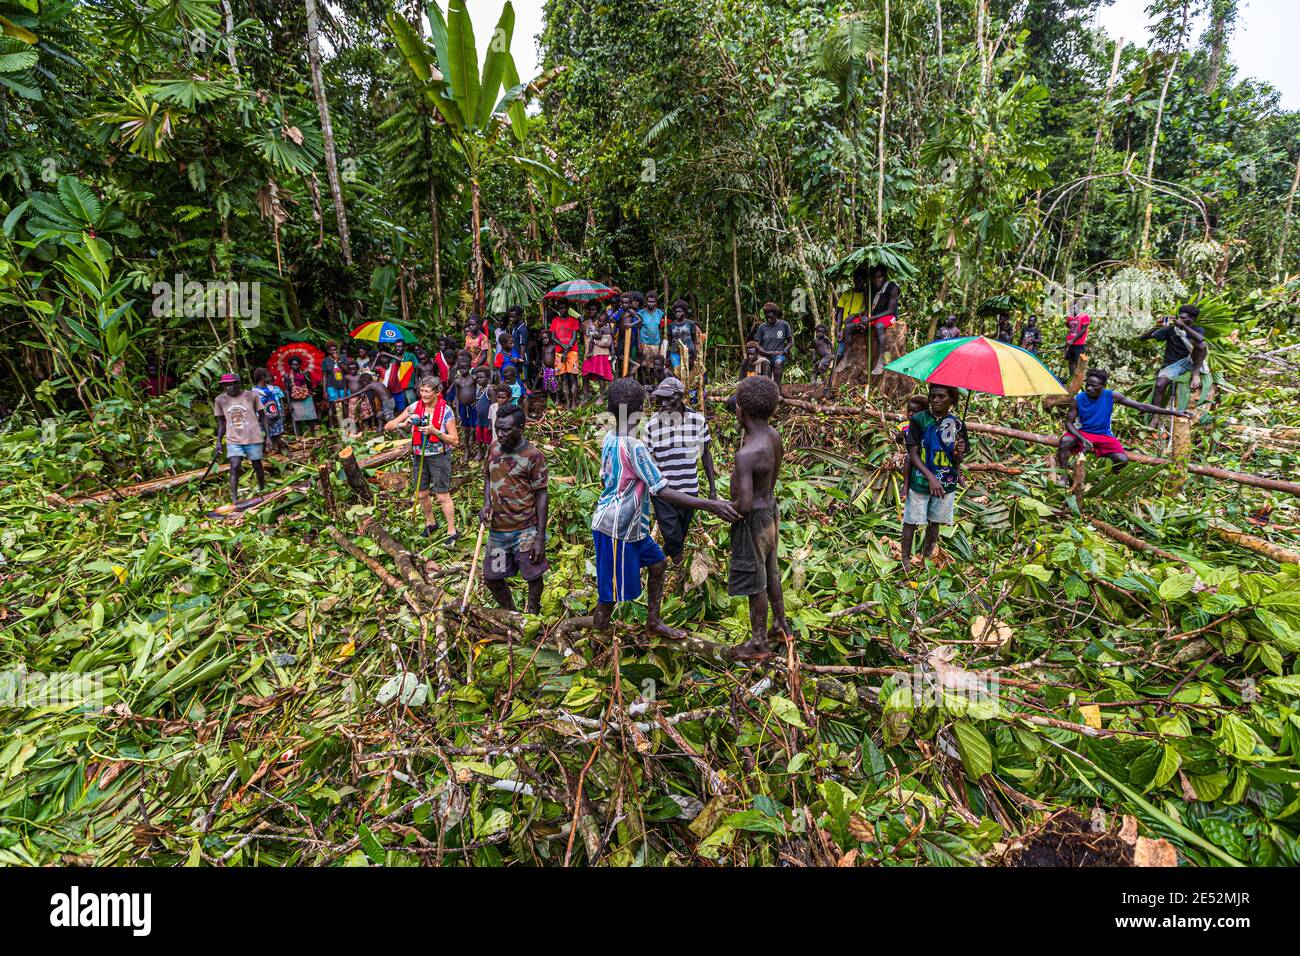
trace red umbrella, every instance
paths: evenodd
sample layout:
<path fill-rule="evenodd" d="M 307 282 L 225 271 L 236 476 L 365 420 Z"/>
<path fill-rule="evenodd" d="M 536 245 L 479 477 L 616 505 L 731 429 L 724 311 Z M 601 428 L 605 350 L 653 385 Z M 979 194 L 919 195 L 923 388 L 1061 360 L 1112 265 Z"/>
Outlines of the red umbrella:
<path fill-rule="evenodd" d="M 293 342 L 277 348 L 269 357 L 266 364 L 268 370 L 280 383 L 282 388 L 288 393 L 289 389 L 288 381 L 290 373 L 289 359 L 296 357 L 301 360 L 301 370 L 311 378 L 314 386 L 322 380 L 324 353 L 310 343 L 302 342 Z"/>

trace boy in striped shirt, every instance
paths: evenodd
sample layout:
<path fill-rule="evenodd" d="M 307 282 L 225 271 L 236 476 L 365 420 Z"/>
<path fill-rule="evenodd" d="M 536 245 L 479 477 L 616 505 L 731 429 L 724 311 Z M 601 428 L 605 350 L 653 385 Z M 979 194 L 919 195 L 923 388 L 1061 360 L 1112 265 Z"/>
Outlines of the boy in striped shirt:
<path fill-rule="evenodd" d="M 698 470 L 701 458 L 708 483 L 708 498 L 716 498 L 716 476 L 710 448 L 711 438 L 704 414 L 685 406 L 686 387 L 677 377 L 665 377 L 651 395 L 658 403 L 659 411 L 648 420 L 646 435 L 652 458 L 669 487 L 688 495 L 699 496 Z M 653 499 L 653 509 L 663 537 L 663 551 L 676 565 L 681 562 L 685 542 L 695 509 L 676 505 L 660 497 Z"/>
<path fill-rule="evenodd" d="M 699 498 L 674 489 L 661 473 L 645 443 L 635 436 L 646 395 L 644 387 L 630 376 L 616 380 L 608 389 L 608 410 L 615 418 L 614 427 L 607 433 L 602 444 L 601 467 L 602 489 L 591 524 L 596 556 L 598 603 L 592 619 L 595 630 L 608 630 L 616 601 L 636 600 L 641 594 L 641 570 L 647 570 L 647 630 L 674 641 L 685 638 L 685 632 L 665 624 L 660 617 L 666 566 L 666 556 L 649 535 L 651 496 L 683 508 L 702 508 L 731 523 L 739 518 L 735 507 L 728 501 Z"/>

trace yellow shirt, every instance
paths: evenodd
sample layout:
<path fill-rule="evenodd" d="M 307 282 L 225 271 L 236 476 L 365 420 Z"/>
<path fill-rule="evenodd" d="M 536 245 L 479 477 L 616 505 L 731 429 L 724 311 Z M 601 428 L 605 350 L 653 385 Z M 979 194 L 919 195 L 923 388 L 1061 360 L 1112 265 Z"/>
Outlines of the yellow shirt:
<path fill-rule="evenodd" d="M 850 290 L 840 296 L 837 302 L 837 307 L 843 310 L 844 319 L 848 319 L 854 316 L 867 311 L 868 307 L 868 297 L 863 293 Z"/>

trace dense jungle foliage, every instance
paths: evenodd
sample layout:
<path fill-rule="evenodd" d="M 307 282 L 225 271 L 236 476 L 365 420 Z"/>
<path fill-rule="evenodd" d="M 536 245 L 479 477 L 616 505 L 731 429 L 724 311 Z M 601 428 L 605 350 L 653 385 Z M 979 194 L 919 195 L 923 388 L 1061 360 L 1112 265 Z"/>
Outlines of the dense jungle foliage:
<path fill-rule="evenodd" d="M 1300 475 L 1299 117 L 1228 55 L 1238 0 L 1153 0 L 1154 39 L 1122 44 L 1091 27 L 1098 0 L 546 0 L 539 76 L 519 76 L 513 8 L 503 3 L 496 32 L 474 36 L 464 5 L 314 0 L 0 0 L 0 862 L 186 865 L 1013 865 L 1037 854 L 1061 863 L 1300 865 L 1300 506 L 1287 484 Z M 794 642 L 771 662 L 745 669 L 720 658 L 747 633 L 745 602 L 726 596 L 726 526 L 702 519 L 670 581 L 664 616 L 693 635 L 684 647 L 644 637 L 645 604 L 622 607 L 612 639 L 573 625 L 595 602 L 590 518 L 599 490 L 599 432 L 592 408 L 550 412 L 527 428 L 551 467 L 550 569 L 540 615 L 503 614 L 468 580 L 474 539 L 449 550 L 419 537 L 409 490 L 379 472 L 366 502 L 337 470 L 338 432 L 297 439 L 267 467 L 278 497 L 242 515 L 214 516 L 223 482 L 193 479 L 148 495 L 130 485 L 203 468 L 211 457 L 218 375 L 255 367 L 284 342 L 339 340 L 363 320 L 400 321 L 430 347 L 470 314 L 536 306 L 555 279 L 572 275 L 689 300 L 707 333 L 711 394 L 727 395 L 743 340 L 766 300 L 780 304 L 799 345 L 787 387 L 810 382 L 813 325 L 828 321 L 845 260 L 899 262 L 906 346 L 928 343 L 943 315 L 991 336 L 998 314 L 1041 317 L 1044 361 L 1063 379 L 1064 302 L 1081 297 L 1093 315 L 1090 355 L 1124 392 L 1147 401 L 1161 360 L 1132 301 L 1164 316 L 1184 301 L 1201 302 L 1212 374 L 1198 395 L 1181 386 L 1174 401 L 1193 412 L 1189 443 L 1125 410 L 1115 420 L 1127 446 L 1174 464 L 1135 463 L 1116 475 L 1090 460 L 1083 483 L 1058 487 L 1033 437 L 975 434 L 968 482 L 935 561 L 905 578 L 897 547 L 902 481 L 891 404 L 869 404 L 859 386 L 783 404 L 775 421 L 785 440 L 781 561 Z M 251 315 L 159 307 L 159 283 L 249 283 L 259 298 Z M 967 419 L 1055 437 L 1059 407 L 974 395 Z M 709 401 L 723 497 L 739 435 L 734 416 Z M 83 678 L 99 695 L 94 705 L 33 699 L 45 675 Z M 475 528 L 481 474 L 458 459 L 453 483 L 461 528 Z M 158 397 L 141 388 L 152 367 L 176 382 Z M 383 454 L 391 445 L 363 436 L 356 454 Z"/>

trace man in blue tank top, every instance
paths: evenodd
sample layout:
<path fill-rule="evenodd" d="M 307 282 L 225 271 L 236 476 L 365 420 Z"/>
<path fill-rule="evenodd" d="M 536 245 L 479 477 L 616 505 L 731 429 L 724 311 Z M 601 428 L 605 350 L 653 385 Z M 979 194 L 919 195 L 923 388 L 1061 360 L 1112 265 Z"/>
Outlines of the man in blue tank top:
<path fill-rule="evenodd" d="M 1189 418 L 1191 413 L 1137 401 L 1106 387 L 1109 375 L 1105 370 L 1091 369 L 1086 374 L 1084 389 L 1073 397 L 1067 417 L 1065 434 L 1061 436 L 1057 459 L 1059 466 L 1065 469 L 1069 458 L 1081 450 L 1110 460 L 1114 471 L 1127 465 L 1128 457 L 1124 447 L 1112 433 L 1111 424 L 1115 403 L 1148 413 Z"/>

